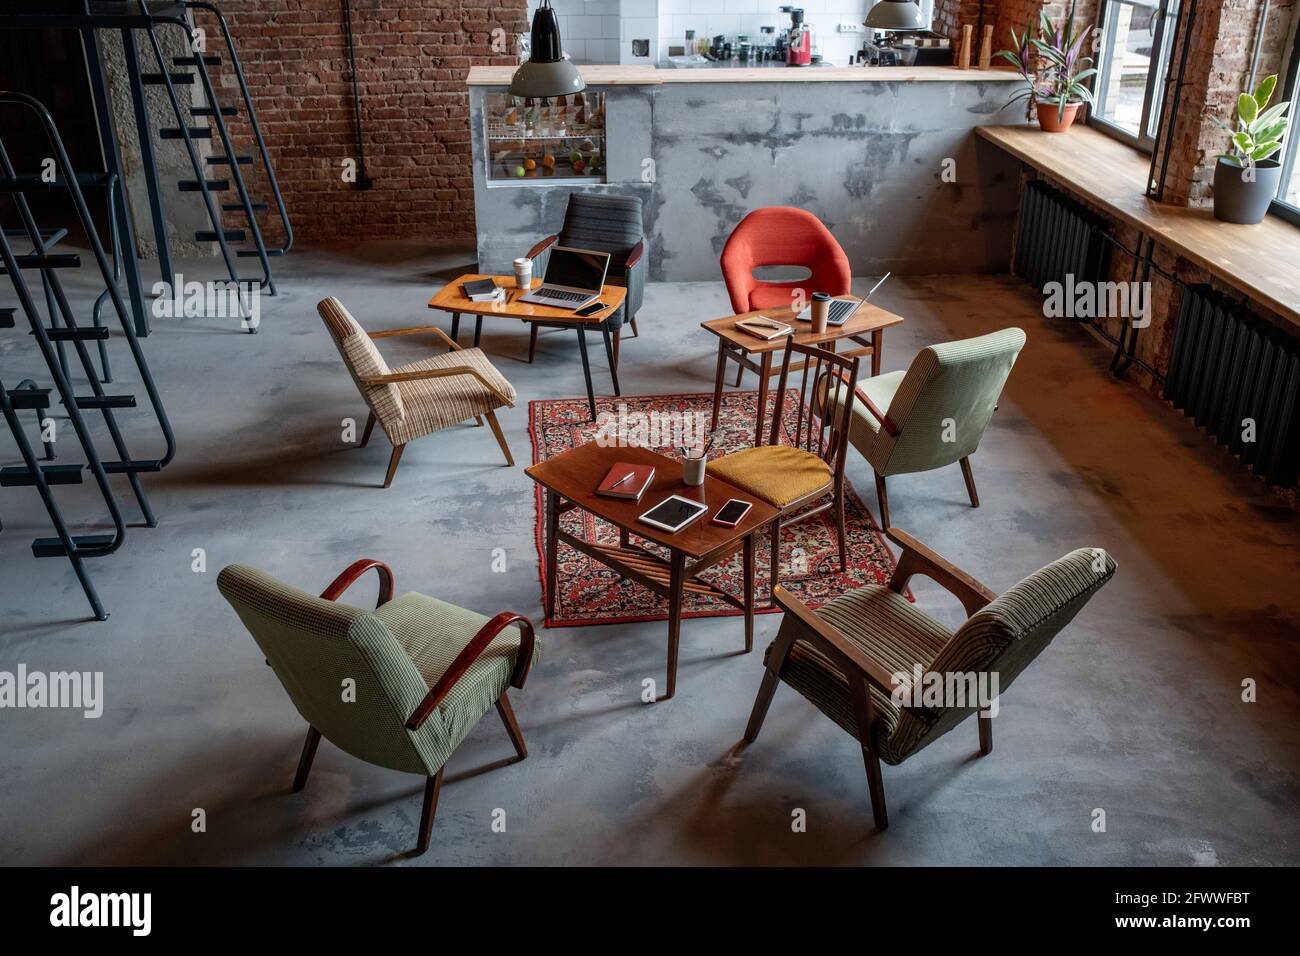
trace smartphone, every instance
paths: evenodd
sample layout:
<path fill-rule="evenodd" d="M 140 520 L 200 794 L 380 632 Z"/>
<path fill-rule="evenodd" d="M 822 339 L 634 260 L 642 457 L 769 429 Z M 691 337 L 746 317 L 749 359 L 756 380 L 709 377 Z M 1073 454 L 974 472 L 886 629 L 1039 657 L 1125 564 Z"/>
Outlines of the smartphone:
<path fill-rule="evenodd" d="M 752 507 L 752 502 L 736 499 L 731 499 L 719 509 L 712 519 L 712 523 L 728 527 L 735 527 L 742 520 Z"/>
<path fill-rule="evenodd" d="M 605 309 L 606 305 L 602 301 L 597 300 L 575 311 L 574 315 L 578 317 L 585 317 L 593 315 Z"/>

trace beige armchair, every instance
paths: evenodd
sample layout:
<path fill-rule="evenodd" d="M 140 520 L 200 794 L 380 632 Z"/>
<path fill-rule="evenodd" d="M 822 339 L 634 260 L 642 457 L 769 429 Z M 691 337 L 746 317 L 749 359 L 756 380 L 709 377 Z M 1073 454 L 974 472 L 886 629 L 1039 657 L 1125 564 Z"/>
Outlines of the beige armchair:
<path fill-rule="evenodd" d="M 478 348 L 462 349 L 435 326 L 403 328 L 366 333 L 337 298 L 330 297 L 318 303 L 318 310 L 370 411 L 360 446 L 365 448 L 377 420 L 394 447 L 383 486 L 390 487 L 406 443 L 472 417 L 480 427 L 486 418 L 510 467 L 515 463 L 494 412 L 499 407 L 513 407 L 517 392 Z M 372 339 L 410 334 L 431 334 L 441 338 L 452 351 L 390 370 Z"/>

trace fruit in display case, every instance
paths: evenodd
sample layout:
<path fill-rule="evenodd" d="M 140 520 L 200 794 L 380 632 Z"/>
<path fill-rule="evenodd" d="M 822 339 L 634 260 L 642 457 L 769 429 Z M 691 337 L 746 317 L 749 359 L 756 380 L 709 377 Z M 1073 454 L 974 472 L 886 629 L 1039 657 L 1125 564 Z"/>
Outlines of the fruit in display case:
<path fill-rule="evenodd" d="M 524 160 L 524 167 L 526 171 L 534 171 L 537 167 L 537 161 L 531 157 Z"/>

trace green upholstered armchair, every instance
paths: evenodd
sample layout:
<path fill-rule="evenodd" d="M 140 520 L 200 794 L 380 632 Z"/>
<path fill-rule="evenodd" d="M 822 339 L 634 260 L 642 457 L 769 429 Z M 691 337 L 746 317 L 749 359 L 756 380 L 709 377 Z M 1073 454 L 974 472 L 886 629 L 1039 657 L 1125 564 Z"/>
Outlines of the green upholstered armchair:
<path fill-rule="evenodd" d="M 386 564 L 368 559 L 350 565 L 317 599 L 252 567 L 234 564 L 221 570 L 217 586 L 252 635 L 309 728 L 293 786 L 295 793 L 305 785 L 321 735 L 362 761 L 427 777 L 416 854 L 427 850 L 446 760 L 479 720 L 494 704 L 521 760 L 528 754 L 507 695 L 508 687 L 522 688 L 537 654 L 533 626 L 522 616 L 507 611 L 490 618 L 414 592 L 393 599 L 394 576 Z M 378 605 L 373 612 L 335 602 L 349 586 L 371 568 L 377 569 L 381 584 Z"/>
<path fill-rule="evenodd" d="M 973 338 L 926 347 L 916 356 L 909 369 L 875 376 L 858 383 L 849 440 L 874 469 L 882 529 L 890 526 L 886 477 L 931 470 L 960 462 L 972 508 L 980 504 L 968 456 L 975 452 L 995 409 L 1006 380 L 1026 338 L 1022 329 L 1011 328 Z M 831 404 L 841 402 L 846 389 L 842 384 Z"/>
<path fill-rule="evenodd" d="M 766 669 L 744 737 L 748 744 L 756 739 L 779 681 L 787 683 L 861 743 L 876 827 L 883 830 L 888 823 L 879 761 L 895 766 L 948 732 L 988 702 L 963 706 L 951 699 L 908 698 L 907 694 L 895 694 L 896 675 L 905 673 L 918 692 L 939 674 L 945 686 L 967 688 L 983 679 L 985 687 L 1000 695 L 1115 573 L 1115 561 L 1101 548 L 1077 549 L 1030 575 L 999 596 L 902 531 L 889 528 L 887 535 L 904 550 L 887 586 L 868 585 L 838 597 L 815 612 L 778 586 L 775 601 L 785 612 L 779 632 L 765 654 Z M 914 606 L 903 593 L 911 576 L 929 576 L 959 599 L 970 617 L 955 633 Z M 992 715 L 979 712 L 978 721 L 981 754 L 992 750 Z"/>

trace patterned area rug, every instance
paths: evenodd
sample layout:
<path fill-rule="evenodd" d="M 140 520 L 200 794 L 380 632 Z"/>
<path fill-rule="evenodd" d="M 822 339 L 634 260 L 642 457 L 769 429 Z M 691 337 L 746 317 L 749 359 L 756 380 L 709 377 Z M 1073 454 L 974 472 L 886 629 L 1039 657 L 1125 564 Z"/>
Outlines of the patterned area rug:
<path fill-rule="evenodd" d="M 679 461 L 682 456 L 675 444 L 683 426 L 700 434 L 708 428 L 712 409 L 712 393 L 613 397 L 597 399 L 598 421 L 590 421 L 586 399 L 536 400 L 529 404 L 534 464 L 593 440 L 604 431 L 609 436 L 616 425 L 635 442 Z M 833 520 L 828 511 L 782 530 L 780 583 L 811 607 L 819 607 L 844 592 L 869 583 L 885 584 L 895 563 L 872 516 L 851 486 L 846 481 L 848 568 L 840 573 Z M 667 600 L 631 580 L 620 581 L 617 573 L 562 542 L 558 554 L 558 592 L 555 613 L 545 626 L 557 627 L 667 620 Z M 752 446 L 757 407 L 757 391 L 734 391 L 723 393 L 718 435 L 709 454 L 710 460 Z M 565 531 L 588 540 L 617 545 L 618 529 L 577 508 L 560 516 Z M 703 577 L 735 595 L 743 593 L 740 552 L 729 561 L 703 573 Z M 684 617 L 739 615 L 743 612 L 707 595 L 688 594 Z M 756 550 L 756 602 L 761 608 L 769 599 L 770 539 L 764 536 Z M 536 488 L 536 536 L 540 567 L 544 567 L 545 531 L 542 489 Z M 797 392 L 791 391 L 783 418 L 783 443 L 792 443 Z M 768 428 L 775 399 L 769 398 Z"/>

